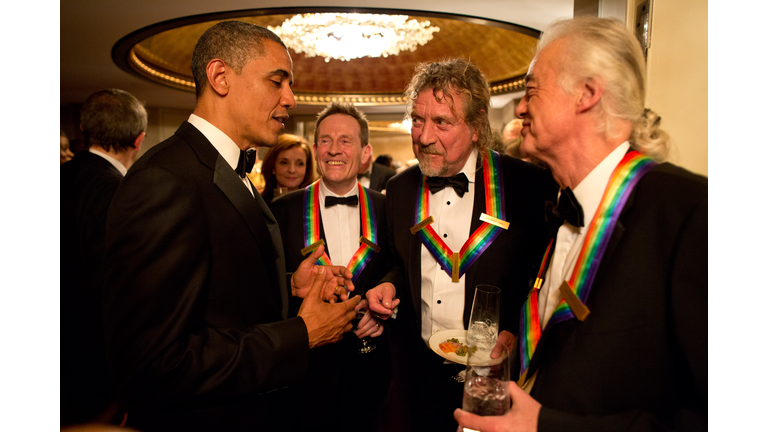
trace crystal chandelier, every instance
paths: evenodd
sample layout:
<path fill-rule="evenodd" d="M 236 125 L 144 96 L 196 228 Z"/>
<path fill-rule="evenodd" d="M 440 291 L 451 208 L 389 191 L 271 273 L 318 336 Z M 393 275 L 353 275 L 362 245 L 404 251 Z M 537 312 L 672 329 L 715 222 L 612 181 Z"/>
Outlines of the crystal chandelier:
<path fill-rule="evenodd" d="M 430 21 L 419 22 L 404 15 L 320 13 L 297 15 L 287 20 L 279 27 L 267 27 L 281 38 L 288 47 L 299 53 L 304 53 L 308 57 L 323 56 L 328 63 L 331 58 L 344 61 L 364 57 L 384 57 L 395 55 L 404 50 L 415 51 L 418 46 L 424 45 L 432 39 L 434 33 L 439 31 L 439 27 L 430 27 Z"/>

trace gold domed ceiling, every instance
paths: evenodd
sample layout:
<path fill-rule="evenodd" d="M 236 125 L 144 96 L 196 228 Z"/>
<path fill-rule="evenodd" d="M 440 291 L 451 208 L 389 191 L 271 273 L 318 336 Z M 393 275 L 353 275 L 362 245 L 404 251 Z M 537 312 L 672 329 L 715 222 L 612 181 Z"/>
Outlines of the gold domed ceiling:
<path fill-rule="evenodd" d="M 534 53 L 539 32 L 523 26 L 477 18 L 426 12 L 380 9 L 299 8 L 238 11 L 183 18 L 150 26 L 126 36 L 113 47 L 112 58 L 118 66 L 132 74 L 178 89 L 194 92 L 194 83 L 190 69 L 192 53 L 197 40 L 208 28 L 223 20 L 235 19 L 266 27 L 277 27 L 298 14 L 315 13 L 341 13 L 407 15 L 409 20 L 416 20 L 422 27 L 439 28 L 431 33 L 431 40 L 411 51 L 403 50 L 396 55 L 357 58 L 346 61 L 333 58 L 326 60 L 322 55 L 310 57 L 303 52 L 296 52 L 283 36 L 293 60 L 295 81 L 293 88 L 298 103 L 324 105 L 332 100 L 342 100 L 361 105 L 385 105 L 404 104 L 402 95 L 417 63 L 452 57 L 468 58 L 479 66 L 489 80 L 493 96 L 518 91 L 523 88 L 523 79 Z"/>

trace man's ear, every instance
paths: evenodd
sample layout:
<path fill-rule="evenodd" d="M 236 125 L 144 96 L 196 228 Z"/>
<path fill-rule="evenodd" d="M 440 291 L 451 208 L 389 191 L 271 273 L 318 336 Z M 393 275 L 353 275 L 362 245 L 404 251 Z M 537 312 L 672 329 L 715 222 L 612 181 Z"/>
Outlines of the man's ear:
<path fill-rule="evenodd" d="M 227 78 L 229 73 L 231 73 L 231 69 L 220 59 L 214 58 L 216 59 L 211 60 L 206 67 L 206 73 L 210 87 L 220 96 L 224 96 L 228 93 L 229 85 Z"/>
<path fill-rule="evenodd" d="M 369 144 L 362 148 L 362 150 L 361 165 L 365 165 L 371 157 L 372 151 L 371 145 Z"/>
<path fill-rule="evenodd" d="M 472 138 L 471 138 L 473 143 L 477 143 L 477 142 L 479 139 L 479 135 L 478 131 L 473 128 L 472 129 Z M 480 111 L 484 113 L 486 112 L 485 109 L 481 109 Z M 486 116 L 485 118 L 487 118 Z"/>
<path fill-rule="evenodd" d="M 577 104 L 577 112 L 582 113 L 590 110 L 600 102 L 605 88 L 605 81 L 600 78 L 589 77 L 589 78 L 584 79 L 579 87 L 580 95 Z"/>
<path fill-rule="evenodd" d="M 146 132 L 141 132 L 135 139 L 133 145 L 133 146 L 137 151 L 141 149 L 140 148 L 146 136 Z"/>

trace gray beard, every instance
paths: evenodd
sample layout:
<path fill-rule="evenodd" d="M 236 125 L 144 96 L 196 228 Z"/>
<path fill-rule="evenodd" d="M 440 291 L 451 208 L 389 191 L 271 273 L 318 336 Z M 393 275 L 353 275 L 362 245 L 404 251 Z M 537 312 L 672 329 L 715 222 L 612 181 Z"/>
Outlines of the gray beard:
<path fill-rule="evenodd" d="M 444 164 L 438 167 L 431 166 L 427 166 L 423 162 L 420 154 L 419 161 L 419 167 L 421 171 L 425 176 L 432 177 L 439 177 L 443 176 L 447 173 L 448 167 L 444 165 Z M 427 156 L 426 153 L 422 155 Z"/>

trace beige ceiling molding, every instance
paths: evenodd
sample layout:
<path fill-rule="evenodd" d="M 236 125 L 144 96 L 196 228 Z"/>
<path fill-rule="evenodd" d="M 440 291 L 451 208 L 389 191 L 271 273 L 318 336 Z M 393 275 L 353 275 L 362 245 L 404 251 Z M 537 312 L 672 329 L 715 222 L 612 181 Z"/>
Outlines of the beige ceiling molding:
<path fill-rule="evenodd" d="M 160 23 L 138 30 L 124 37 L 113 47 L 112 58 L 118 66 L 129 73 L 160 84 L 188 92 L 194 92 L 194 82 L 191 72 L 191 57 L 196 41 L 208 28 L 223 20 L 235 19 L 266 27 L 277 27 L 299 14 L 322 12 L 390 15 L 407 15 L 409 20 L 441 29 L 430 34 L 431 39 L 411 50 L 402 50 L 396 55 L 354 58 L 342 60 L 320 56 L 309 57 L 304 53 L 289 49 L 294 63 L 295 80 L 293 88 L 298 104 L 323 105 L 336 100 L 367 106 L 405 105 L 403 92 L 410 79 L 417 64 L 458 57 L 471 59 L 480 68 L 489 80 L 492 95 L 500 95 L 519 91 L 524 88 L 523 78 L 533 57 L 540 32 L 523 26 L 477 18 L 439 13 L 367 8 L 281 8 L 227 12 L 188 17 Z"/>

